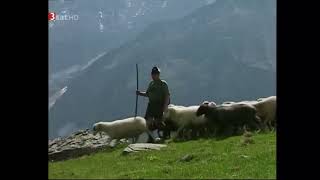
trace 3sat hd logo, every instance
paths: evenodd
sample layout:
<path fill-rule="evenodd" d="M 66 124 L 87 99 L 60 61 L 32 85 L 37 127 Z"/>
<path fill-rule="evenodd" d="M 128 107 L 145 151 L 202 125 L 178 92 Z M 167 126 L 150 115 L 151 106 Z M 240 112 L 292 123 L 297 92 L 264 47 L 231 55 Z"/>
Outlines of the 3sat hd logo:
<path fill-rule="evenodd" d="M 57 14 L 54 12 L 49 12 L 48 15 L 48 19 L 49 21 L 62 20 L 73 20 L 71 21 L 75 20 L 79 20 L 79 16 L 75 14 L 71 15 L 66 15 L 68 14 L 61 15 Z"/>
<path fill-rule="evenodd" d="M 56 16 L 56 13 L 52 12 L 49 12 L 48 15 L 48 20 L 51 21 L 55 20 Z"/>

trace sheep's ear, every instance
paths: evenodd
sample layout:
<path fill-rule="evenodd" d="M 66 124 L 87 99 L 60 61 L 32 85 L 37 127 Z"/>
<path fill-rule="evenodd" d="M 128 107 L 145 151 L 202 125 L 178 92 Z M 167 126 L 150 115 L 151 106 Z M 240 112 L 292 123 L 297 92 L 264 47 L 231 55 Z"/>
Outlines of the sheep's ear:
<path fill-rule="evenodd" d="M 209 104 L 209 101 L 205 101 L 200 104 Z"/>
<path fill-rule="evenodd" d="M 170 113 L 171 115 L 175 115 L 176 113 L 176 109 L 172 108 L 171 110 L 170 108 Z"/>
<path fill-rule="evenodd" d="M 210 105 L 206 103 L 201 105 L 199 106 L 201 107 L 208 107 Z"/>
<path fill-rule="evenodd" d="M 95 127 L 96 130 L 99 130 L 100 129 L 100 125 L 102 124 L 96 124 Z"/>

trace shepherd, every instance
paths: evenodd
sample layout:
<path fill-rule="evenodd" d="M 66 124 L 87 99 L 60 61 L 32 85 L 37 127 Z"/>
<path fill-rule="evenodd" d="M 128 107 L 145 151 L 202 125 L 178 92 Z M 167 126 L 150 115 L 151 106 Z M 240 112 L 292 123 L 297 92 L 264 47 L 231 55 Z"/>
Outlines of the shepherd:
<path fill-rule="evenodd" d="M 170 102 L 170 94 L 167 82 L 165 80 L 161 80 L 160 77 L 160 69 L 157 67 L 153 67 L 151 73 L 152 81 L 150 82 L 146 92 L 141 92 L 143 91 L 136 90 L 136 94 L 142 96 L 150 98 L 148 104 L 147 109 L 145 115 L 145 120 L 146 118 L 148 124 L 150 124 L 150 129 L 153 130 L 159 129 L 159 127 L 163 122 L 163 112 L 166 111 Z M 153 138 L 149 135 L 148 142 L 154 142 Z M 167 136 L 167 134 L 165 135 L 163 136 Z"/>

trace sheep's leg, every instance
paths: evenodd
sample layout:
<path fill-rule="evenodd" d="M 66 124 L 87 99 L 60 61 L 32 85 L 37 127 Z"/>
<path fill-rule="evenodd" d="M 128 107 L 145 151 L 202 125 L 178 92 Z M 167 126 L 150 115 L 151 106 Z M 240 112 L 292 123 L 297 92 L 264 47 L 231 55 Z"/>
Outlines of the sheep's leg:
<path fill-rule="evenodd" d="M 204 137 L 203 127 L 200 127 L 197 131 L 197 136 L 198 138 L 203 137 Z"/>
<path fill-rule="evenodd" d="M 208 129 L 205 127 L 203 127 L 201 133 L 202 131 L 202 136 L 205 138 L 209 137 L 208 136 Z"/>
<path fill-rule="evenodd" d="M 264 132 L 266 131 L 268 127 L 267 124 L 267 117 L 263 116 L 258 116 L 259 120 L 260 118 L 260 123 L 259 123 L 261 131 Z"/>
<path fill-rule="evenodd" d="M 217 128 L 210 127 L 209 129 L 208 127 L 208 132 L 209 138 L 215 137 L 217 134 Z"/>
<path fill-rule="evenodd" d="M 203 127 L 200 127 L 197 131 L 197 137 L 204 137 Z"/>
<path fill-rule="evenodd" d="M 187 140 L 188 139 L 189 131 L 187 129 L 183 129 L 182 131 L 182 135 L 181 136 L 183 141 Z"/>
<path fill-rule="evenodd" d="M 220 136 L 222 131 L 223 131 L 224 123 L 220 121 L 215 121 L 217 122 L 209 122 L 209 126 L 210 136 L 212 137 L 216 137 Z"/>
<path fill-rule="evenodd" d="M 238 126 L 234 126 L 233 129 L 233 134 L 235 135 L 239 135 L 243 133 L 243 126 L 242 128 Z"/>
<path fill-rule="evenodd" d="M 256 115 L 253 120 L 252 123 L 252 125 L 251 126 L 256 129 L 258 129 L 257 133 L 261 132 L 259 131 L 264 131 L 265 127 L 264 124 L 261 119 L 258 115 Z"/>
<path fill-rule="evenodd" d="M 177 138 L 173 138 L 176 140 L 178 139 L 183 140 L 184 138 L 184 129 L 183 129 L 179 132 L 177 132 Z"/>
<path fill-rule="evenodd" d="M 223 126 L 218 126 L 220 127 L 217 127 L 215 132 L 216 134 L 216 136 L 220 136 L 222 133 L 224 129 Z"/>
<path fill-rule="evenodd" d="M 217 130 L 216 126 L 215 128 L 211 126 L 210 125 L 207 129 L 207 134 L 208 138 L 211 138 L 216 136 L 217 134 Z"/>
<path fill-rule="evenodd" d="M 131 137 L 131 143 L 134 144 L 135 142 L 135 137 Z"/>
<path fill-rule="evenodd" d="M 225 138 L 228 136 L 225 134 L 229 133 L 228 125 L 226 124 L 223 124 L 219 125 L 219 126 L 216 131 L 216 136 L 219 138 L 216 138 L 220 140 Z"/>
<path fill-rule="evenodd" d="M 182 129 L 180 133 L 177 134 L 179 134 L 178 137 L 179 138 L 183 140 L 185 140 L 186 133 L 185 129 Z"/>
<path fill-rule="evenodd" d="M 183 135 L 183 140 L 185 141 L 189 139 L 189 135 L 190 131 L 187 129 L 185 129 Z"/>
<path fill-rule="evenodd" d="M 209 138 L 210 136 L 210 132 L 209 128 L 204 127 L 203 132 L 204 132 L 204 136 L 205 138 Z"/>
<path fill-rule="evenodd" d="M 225 134 L 224 132 L 225 137 L 229 137 L 233 135 L 234 130 L 234 126 L 227 126 L 225 129 Z"/>
<path fill-rule="evenodd" d="M 163 138 L 166 139 L 170 138 L 170 131 L 166 130 L 164 130 L 163 133 Z"/>
<path fill-rule="evenodd" d="M 138 136 L 134 136 L 132 139 L 132 143 L 136 143 L 139 137 L 139 134 Z"/>
<path fill-rule="evenodd" d="M 209 138 L 216 137 L 217 135 L 217 128 L 211 127 L 209 129 L 208 127 L 208 132 Z"/>
<path fill-rule="evenodd" d="M 176 134 L 173 136 L 173 140 L 176 140 L 178 136 L 179 137 L 183 131 L 184 127 L 184 125 L 180 127 L 179 127 Z"/>
<path fill-rule="evenodd" d="M 191 139 L 193 138 L 193 129 L 190 129 L 188 135 L 189 135 L 188 138 Z"/>
<path fill-rule="evenodd" d="M 151 137 L 152 140 L 150 141 L 155 142 L 155 139 L 150 131 L 151 130 L 147 130 L 147 132 L 146 132 L 148 135 L 148 140 L 149 142 Z"/>
<path fill-rule="evenodd" d="M 250 122 L 246 123 L 247 126 L 245 127 L 249 127 L 247 128 L 251 131 L 253 131 L 257 129 L 256 123 L 252 121 L 248 121 Z"/>
<path fill-rule="evenodd" d="M 266 123 L 264 123 L 266 122 L 262 123 L 261 128 L 262 126 L 261 131 L 264 132 L 266 131 L 268 127 Z"/>
<path fill-rule="evenodd" d="M 271 123 L 272 126 L 274 131 L 276 130 L 276 120 L 274 119 Z"/>
<path fill-rule="evenodd" d="M 192 137 L 192 129 L 188 129 L 190 130 L 187 130 L 187 140 L 190 140 Z"/>
<path fill-rule="evenodd" d="M 190 138 L 190 129 L 185 129 L 185 136 L 184 140 L 189 140 Z"/>
<path fill-rule="evenodd" d="M 110 143 L 110 147 L 115 147 L 117 145 L 118 141 L 118 139 L 113 139 Z"/>
<path fill-rule="evenodd" d="M 159 129 L 157 129 L 157 133 L 159 138 L 163 138 L 163 134 L 162 136 Z"/>
<path fill-rule="evenodd" d="M 190 137 L 188 138 L 192 139 L 196 139 L 198 132 L 196 128 L 191 128 L 191 130 Z"/>
<path fill-rule="evenodd" d="M 274 116 L 272 122 L 271 120 L 271 125 L 274 127 L 276 127 L 276 116 Z"/>
<path fill-rule="evenodd" d="M 169 131 L 170 127 L 170 124 L 168 124 L 163 121 L 159 122 L 159 125 L 160 123 L 158 130 L 158 134 L 161 139 L 168 139 L 170 136 L 170 129 Z"/>
<path fill-rule="evenodd" d="M 248 130 L 246 123 L 244 126 L 243 124 L 242 131 L 243 131 L 242 134 L 246 133 L 247 131 L 248 133 L 247 128 Z"/>
<path fill-rule="evenodd" d="M 272 128 L 268 122 L 267 125 L 269 132 L 272 131 Z"/>
<path fill-rule="evenodd" d="M 270 119 L 268 119 L 267 124 L 267 125 L 269 129 L 269 131 L 272 131 L 272 127 Z"/>

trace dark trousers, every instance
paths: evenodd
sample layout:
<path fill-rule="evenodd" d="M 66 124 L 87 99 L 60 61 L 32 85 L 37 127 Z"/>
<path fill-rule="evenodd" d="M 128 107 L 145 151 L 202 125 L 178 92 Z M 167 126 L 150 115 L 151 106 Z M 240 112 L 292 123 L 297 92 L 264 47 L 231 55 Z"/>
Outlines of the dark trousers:
<path fill-rule="evenodd" d="M 163 116 L 163 105 L 164 107 L 163 103 L 150 103 L 149 101 L 145 115 L 145 119 L 148 120 L 152 119 L 157 120 L 161 120 Z"/>
<path fill-rule="evenodd" d="M 145 115 L 145 118 L 148 124 L 152 124 L 149 127 L 149 129 L 153 131 L 153 130 L 158 129 L 158 122 L 159 124 L 162 120 L 163 114 L 163 103 L 150 103 L 149 101 Z M 148 142 L 152 142 L 153 140 L 153 139 L 149 134 Z"/>

